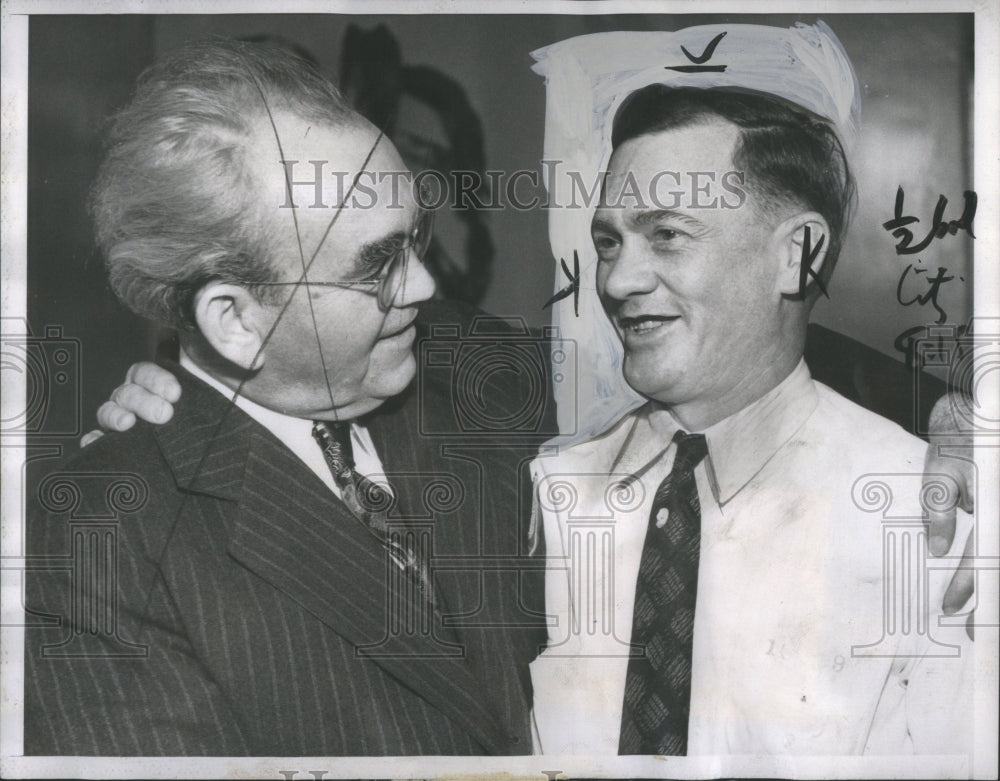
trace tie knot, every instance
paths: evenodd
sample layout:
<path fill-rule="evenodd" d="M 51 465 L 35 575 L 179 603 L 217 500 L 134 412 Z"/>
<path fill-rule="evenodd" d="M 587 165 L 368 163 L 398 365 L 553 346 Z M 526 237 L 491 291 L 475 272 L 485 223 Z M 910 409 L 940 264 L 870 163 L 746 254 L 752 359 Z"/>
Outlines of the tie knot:
<path fill-rule="evenodd" d="M 674 471 L 681 469 L 686 470 L 692 470 L 707 456 L 707 442 L 705 436 L 701 434 L 689 434 L 680 429 L 675 434 L 672 441 L 678 446 L 673 467 Z"/>
<path fill-rule="evenodd" d="M 328 463 L 335 474 L 353 469 L 355 465 L 351 441 L 350 422 L 314 421 L 312 432 L 314 438 L 321 448 Z"/>

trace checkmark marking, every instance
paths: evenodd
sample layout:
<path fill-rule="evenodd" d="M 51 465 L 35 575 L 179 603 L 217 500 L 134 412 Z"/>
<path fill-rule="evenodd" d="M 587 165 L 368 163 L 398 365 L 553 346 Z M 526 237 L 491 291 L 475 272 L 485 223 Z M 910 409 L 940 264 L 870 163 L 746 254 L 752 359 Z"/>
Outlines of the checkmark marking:
<path fill-rule="evenodd" d="M 685 56 L 693 63 L 699 65 L 703 64 L 711 58 L 716 48 L 722 39 L 728 33 L 724 31 L 711 40 L 704 50 L 702 54 L 698 56 L 693 55 L 682 45 L 680 47 Z"/>

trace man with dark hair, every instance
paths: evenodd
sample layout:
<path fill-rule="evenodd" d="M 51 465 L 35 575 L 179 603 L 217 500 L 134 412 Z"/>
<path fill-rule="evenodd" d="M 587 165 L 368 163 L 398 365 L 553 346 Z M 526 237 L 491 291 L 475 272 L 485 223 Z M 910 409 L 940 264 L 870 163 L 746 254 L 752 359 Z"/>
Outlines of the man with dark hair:
<path fill-rule="evenodd" d="M 971 647 L 962 628 L 937 625 L 946 578 L 926 570 L 922 501 L 934 501 L 919 488 L 927 444 L 812 379 L 803 357 L 810 310 L 830 278 L 847 226 L 854 188 L 836 114 L 817 115 L 822 80 L 793 55 L 775 65 L 774 90 L 803 84 L 800 102 L 750 86 L 740 72 L 739 46 L 780 52 L 779 31 L 730 25 L 719 39 L 728 85 L 653 84 L 631 92 L 612 116 L 610 161 L 590 230 L 596 254 L 596 293 L 624 347 L 623 376 L 646 402 L 592 439 L 534 462 L 548 558 L 546 610 L 567 619 L 550 629 L 548 648 L 531 666 L 542 751 L 572 754 L 966 754 L 971 736 Z M 599 35 L 566 42 L 570 59 L 586 48 L 603 67 L 615 58 L 614 43 Z M 717 30 L 690 29 L 676 34 L 689 51 L 700 50 Z M 810 30 L 809 52 L 833 47 L 829 30 Z M 696 171 L 704 186 L 678 193 L 676 178 Z M 743 199 L 727 198 L 727 176 L 740 183 Z M 842 90 L 854 74 L 846 70 L 828 81 Z M 613 95 L 606 69 L 597 89 Z M 649 79 L 666 80 L 661 67 Z"/>
<path fill-rule="evenodd" d="M 841 142 L 831 124 L 805 109 L 776 97 L 722 89 L 700 89 L 652 84 L 631 94 L 622 104 L 612 126 L 612 148 L 616 149 L 631 139 L 679 127 L 710 123 L 713 118 L 722 118 L 734 124 L 740 131 L 732 156 L 733 170 L 743 174 L 744 184 L 749 180 L 757 197 L 758 216 L 765 218 L 791 203 L 810 208 L 822 214 L 830 227 L 825 259 L 815 278 L 822 284 L 810 286 L 809 292 L 818 296 L 824 283 L 830 279 L 844 239 L 855 194 L 855 186 Z"/>
<path fill-rule="evenodd" d="M 430 236 L 427 217 L 411 193 L 380 173 L 405 174 L 405 166 L 388 138 L 346 106 L 334 88 L 308 65 L 273 47 L 218 41 L 177 49 L 145 74 L 130 105 L 117 118 L 93 197 L 97 232 L 114 290 L 131 308 L 179 331 L 180 365 L 168 364 L 184 392 L 172 422 L 102 437 L 47 479 L 28 514 L 29 554 L 75 561 L 71 571 L 45 571 L 28 577 L 27 610 L 61 620 L 26 633 L 25 751 L 30 754 L 103 755 L 448 755 L 530 752 L 528 663 L 539 641 L 530 610 L 533 574 L 457 567 L 443 574 L 430 571 L 432 555 L 458 562 L 488 555 L 514 561 L 524 550 L 517 477 L 526 451 L 479 437 L 475 459 L 467 454 L 468 436 L 422 441 L 421 426 L 448 432 L 452 388 L 432 378 L 422 385 L 422 407 L 413 389 L 418 306 L 432 296 L 434 284 L 419 260 Z M 321 161 L 329 171 L 347 172 L 345 188 L 307 187 L 309 208 L 296 208 L 293 161 Z M 501 416 L 507 403 L 520 410 L 530 390 L 509 377 L 490 379 L 484 391 Z M 101 534 L 73 526 L 79 519 L 111 518 Z M 351 197 L 363 177 L 369 194 Z"/>

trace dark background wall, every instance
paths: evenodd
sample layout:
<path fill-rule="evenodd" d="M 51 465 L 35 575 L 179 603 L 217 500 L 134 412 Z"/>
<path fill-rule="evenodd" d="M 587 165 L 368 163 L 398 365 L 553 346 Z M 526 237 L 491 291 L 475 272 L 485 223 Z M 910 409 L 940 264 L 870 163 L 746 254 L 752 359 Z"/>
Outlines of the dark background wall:
<path fill-rule="evenodd" d="M 96 407 L 121 380 L 129 363 L 152 356 L 161 333 L 123 309 L 107 289 L 85 208 L 86 194 L 98 165 L 106 117 L 127 100 L 139 72 L 156 57 L 187 40 L 209 36 L 279 35 L 307 49 L 330 76 L 339 77 L 341 40 L 349 23 L 369 28 L 383 22 L 399 42 L 404 63 L 431 65 L 460 81 L 483 124 L 487 168 L 540 170 L 545 98 L 543 81 L 531 72 L 529 51 L 574 35 L 609 30 L 667 30 L 720 21 L 785 25 L 816 18 L 789 15 L 467 16 L 222 15 L 32 16 L 29 31 L 29 324 L 36 335 L 52 324 L 80 340 L 83 429 L 90 428 Z M 907 327 L 934 322 L 939 314 L 929 305 L 900 306 L 895 297 L 897 281 L 910 258 L 897 257 L 882 223 L 891 218 L 896 187 L 905 187 L 907 209 L 927 226 L 940 193 L 950 198 L 946 219 L 960 216 L 962 190 L 973 188 L 969 124 L 972 71 L 972 23 L 970 15 L 832 15 L 823 17 L 837 33 L 855 64 L 864 92 L 861 141 L 854 155 L 860 194 L 856 219 L 830 290 L 831 300 L 820 303 L 815 320 L 896 357 L 892 341 Z M 493 279 L 482 305 L 497 314 L 522 316 L 535 326 L 547 321 L 541 305 L 553 290 L 553 271 L 544 212 L 506 209 L 485 217 L 496 249 Z M 944 265 L 956 279 L 942 286 L 937 300 L 953 323 L 965 322 L 971 313 L 972 283 L 971 241 L 961 234 L 938 241 L 918 257 L 930 270 Z M 911 276 L 906 291 L 915 295 L 928 290 L 924 279 Z"/>

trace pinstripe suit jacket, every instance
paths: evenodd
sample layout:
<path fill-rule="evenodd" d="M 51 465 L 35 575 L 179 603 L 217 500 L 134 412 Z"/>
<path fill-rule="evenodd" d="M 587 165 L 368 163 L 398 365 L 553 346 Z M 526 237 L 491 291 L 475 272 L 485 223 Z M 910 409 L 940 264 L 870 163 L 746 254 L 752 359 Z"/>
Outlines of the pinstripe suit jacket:
<path fill-rule="evenodd" d="M 540 572 L 518 572 L 509 557 L 524 553 L 519 475 L 533 448 L 500 447 L 480 439 L 427 440 L 419 435 L 420 425 L 436 429 L 428 415 L 448 414 L 448 389 L 425 383 L 384 406 L 367 422 L 398 499 L 391 515 L 432 523 L 437 591 L 443 617 L 429 633 L 396 627 L 390 605 L 407 597 L 387 581 L 383 548 L 309 470 L 271 434 L 213 390 L 173 365 L 184 391 L 171 423 L 106 436 L 80 453 L 39 488 L 39 505 L 29 513 L 29 548 L 52 564 L 28 580 L 29 623 L 49 623 L 49 628 L 27 630 L 25 748 L 27 754 L 98 755 L 312 755 L 505 754 L 530 752 L 528 664 L 545 635 L 535 614 L 541 602 Z M 498 395 L 515 401 L 520 390 L 511 388 Z"/>

